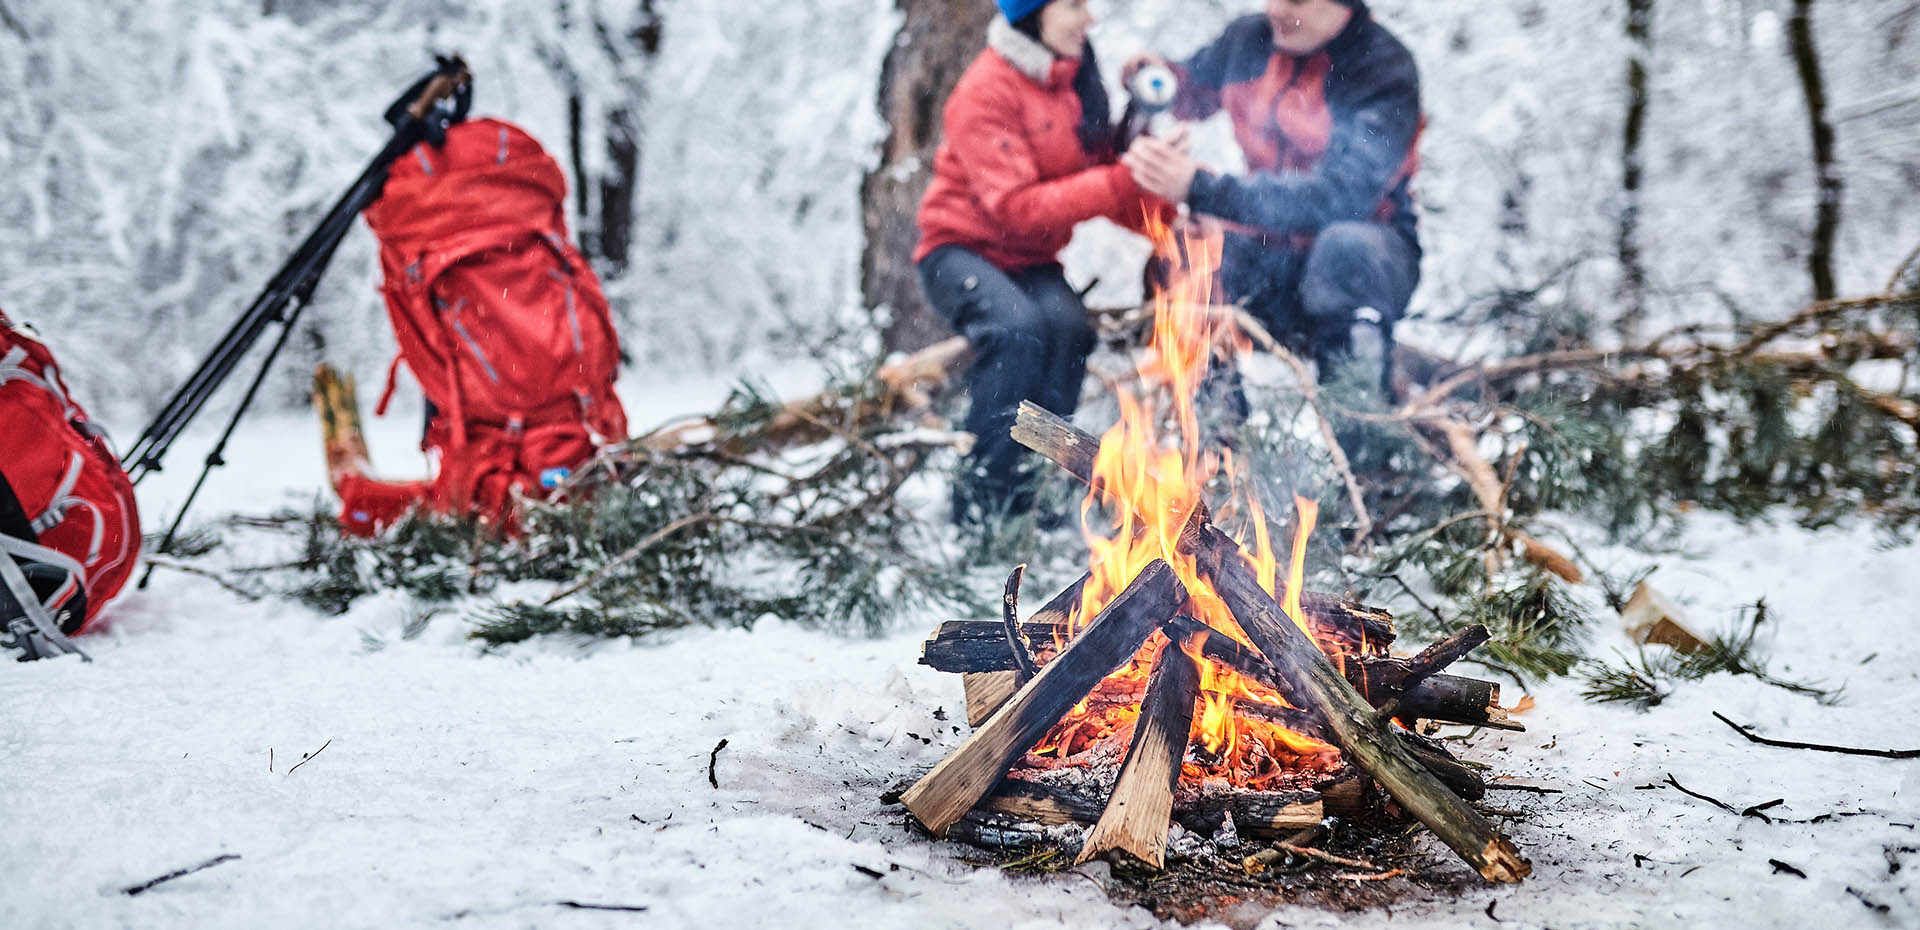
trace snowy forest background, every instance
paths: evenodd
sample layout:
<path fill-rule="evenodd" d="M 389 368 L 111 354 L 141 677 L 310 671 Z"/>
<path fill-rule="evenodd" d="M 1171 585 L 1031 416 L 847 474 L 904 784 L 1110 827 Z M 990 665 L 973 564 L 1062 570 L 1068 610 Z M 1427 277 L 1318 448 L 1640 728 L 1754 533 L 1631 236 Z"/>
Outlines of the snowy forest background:
<path fill-rule="evenodd" d="M 861 283 L 861 188 L 887 129 L 876 106 L 881 64 L 903 20 L 894 0 L 319 2 L 312 0 L 0 0 L 0 246 L 0 307 L 47 330 L 80 397 L 127 436 L 186 374 L 384 139 L 380 110 L 442 50 L 460 50 L 477 74 L 476 111 L 522 123 L 576 174 L 575 231 L 600 264 L 633 366 L 736 370 L 832 348 L 852 359 L 877 354 L 880 342 Z M 1637 245 L 1649 318 L 1777 317 L 1807 302 L 1818 184 L 1805 99 L 1788 40 L 1796 5 L 1810 6 L 1842 188 L 1835 259 L 1838 293 L 1877 292 L 1920 235 L 1920 5 L 1909 0 L 1800 4 L 1787 0 L 1646 0 L 1564 3 L 1510 0 L 1442 4 L 1381 0 L 1373 7 L 1417 55 L 1428 121 L 1417 188 L 1428 255 L 1413 313 L 1434 319 L 1541 284 L 1540 306 L 1616 320 L 1633 305 L 1620 255 L 1632 59 L 1646 65 Z M 325 357 L 372 382 L 391 356 L 370 235 L 357 232 L 345 242 L 272 389 L 276 403 L 304 405 L 310 363 Z M 1183 55 L 1252 4 L 1239 0 L 1106 2 L 1094 40 L 1110 67 L 1144 47 Z M 1094 303 L 1130 300 L 1144 247 L 1111 229 L 1087 228 L 1068 253 L 1070 275 L 1100 284 Z M 1200 136 L 1201 155 L 1230 168 L 1235 157 L 1221 125 Z M 1643 37 L 1628 14 L 1648 13 Z"/>

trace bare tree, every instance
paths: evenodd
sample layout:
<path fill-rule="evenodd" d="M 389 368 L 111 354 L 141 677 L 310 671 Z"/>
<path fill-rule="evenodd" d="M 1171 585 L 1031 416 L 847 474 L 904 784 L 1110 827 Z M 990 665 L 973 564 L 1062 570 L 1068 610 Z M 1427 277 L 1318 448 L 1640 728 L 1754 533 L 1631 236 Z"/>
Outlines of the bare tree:
<path fill-rule="evenodd" d="M 1834 243 L 1839 223 L 1843 185 L 1835 161 L 1835 133 L 1828 118 L 1826 92 L 1813 31 L 1812 16 L 1813 0 L 1795 0 L 1789 27 L 1790 46 L 1807 104 L 1817 181 L 1816 219 L 1809 268 L 1813 283 L 1813 295 L 1816 300 L 1828 300 L 1836 296 L 1833 262 Z"/>
<path fill-rule="evenodd" d="M 862 290 L 867 307 L 892 309 L 883 334 L 887 350 L 915 350 L 950 335 L 950 329 L 924 301 L 911 258 L 917 238 L 915 217 L 920 199 L 930 179 L 946 99 L 968 64 L 983 46 L 987 24 L 995 7 L 979 0 L 896 0 L 904 20 L 882 68 L 878 104 L 889 128 L 878 163 L 864 178 L 861 189 L 865 242 L 862 260 Z"/>
<path fill-rule="evenodd" d="M 1642 145 L 1648 105 L 1648 60 L 1651 50 L 1651 25 L 1654 0 L 1627 0 L 1626 34 L 1630 47 L 1627 69 L 1627 108 L 1624 122 L 1622 191 L 1624 200 L 1620 216 L 1616 251 L 1621 267 L 1621 295 L 1625 305 L 1620 322 L 1623 329 L 1630 332 L 1637 329 L 1645 314 L 1644 297 L 1646 274 L 1638 242 L 1643 166 Z"/>

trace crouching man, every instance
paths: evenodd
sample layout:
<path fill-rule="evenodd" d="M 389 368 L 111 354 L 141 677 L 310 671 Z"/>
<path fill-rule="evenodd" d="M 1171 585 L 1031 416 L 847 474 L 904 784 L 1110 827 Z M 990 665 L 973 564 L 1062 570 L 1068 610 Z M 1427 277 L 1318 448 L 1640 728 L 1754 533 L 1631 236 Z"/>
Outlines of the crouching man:
<path fill-rule="evenodd" d="M 1249 171 L 1239 177 L 1207 170 L 1182 151 L 1149 137 L 1136 141 L 1123 159 L 1142 188 L 1222 221 L 1227 230 L 1221 272 L 1223 289 L 1289 345 L 1312 354 L 1324 380 L 1358 348 L 1383 373 L 1394 321 L 1402 315 L 1418 281 L 1421 252 L 1409 184 L 1416 162 L 1415 144 L 1422 124 L 1417 70 L 1409 52 L 1371 17 L 1363 0 L 1268 0 L 1265 12 L 1233 20 L 1219 37 L 1180 64 L 1143 54 L 1127 62 L 1125 80 L 1147 63 L 1167 65 L 1181 78 L 1173 113 L 1183 119 L 1201 119 L 1225 108 Z"/>

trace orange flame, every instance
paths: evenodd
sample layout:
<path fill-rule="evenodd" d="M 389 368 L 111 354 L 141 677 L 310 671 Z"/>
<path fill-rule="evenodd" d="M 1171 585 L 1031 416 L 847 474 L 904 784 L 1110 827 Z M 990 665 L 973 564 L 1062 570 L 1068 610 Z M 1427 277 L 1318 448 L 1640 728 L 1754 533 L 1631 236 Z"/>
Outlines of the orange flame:
<path fill-rule="evenodd" d="M 1195 239 L 1163 226 L 1150 230 L 1157 251 L 1175 269 L 1169 285 L 1156 295 L 1152 341 L 1137 365 L 1137 383 L 1118 386 L 1119 421 L 1104 435 L 1094 463 L 1092 489 L 1082 505 L 1082 528 L 1091 552 L 1090 576 L 1071 626 L 1085 625 L 1155 558 L 1168 561 L 1190 594 L 1184 611 L 1242 645 L 1252 645 L 1229 611 L 1178 544 L 1180 533 L 1211 489 L 1226 504 L 1218 511 L 1249 527 L 1253 542 L 1247 557 L 1268 594 L 1276 593 L 1278 566 L 1253 478 L 1228 451 L 1207 446 L 1194 401 L 1216 358 L 1246 351 L 1250 347 L 1230 314 L 1215 308 L 1212 283 L 1219 266 L 1221 239 L 1216 235 Z M 1260 787 L 1293 772 L 1325 770 L 1337 762 L 1338 750 L 1273 721 L 1241 712 L 1242 708 L 1288 709 L 1283 696 L 1225 665 L 1205 659 L 1199 642 L 1181 644 L 1201 670 L 1201 703 L 1194 720 L 1191 759 L 1182 769 L 1189 778 L 1221 778 L 1234 785 Z M 1033 754 L 1069 764 L 1079 750 L 1133 727 L 1139 703 L 1125 698 L 1143 692 L 1152 664 L 1168 643 L 1157 634 L 1131 661 L 1100 684 L 1093 700 L 1083 702 L 1044 738 Z M 1296 498 L 1301 513 L 1287 578 L 1285 613 L 1304 630 L 1314 633 L 1299 603 L 1307 538 L 1317 517 L 1314 503 Z"/>

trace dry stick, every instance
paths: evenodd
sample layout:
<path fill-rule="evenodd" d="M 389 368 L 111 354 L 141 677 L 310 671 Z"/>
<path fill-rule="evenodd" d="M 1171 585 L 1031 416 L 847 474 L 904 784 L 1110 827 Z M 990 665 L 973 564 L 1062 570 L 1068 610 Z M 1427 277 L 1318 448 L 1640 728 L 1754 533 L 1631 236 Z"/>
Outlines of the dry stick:
<path fill-rule="evenodd" d="M 1311 847 L 1298 845 L 1288 842 L 1275 843 L 1275 848 L 1293 854 L 1316 859 L 1333 864 L 1377 872 L 1384 871 L 1381 867 L 1364 860 L 1346 858 Z"/>
<path fill-rule="evenodd" d="M 594 574 L 583 580 L 556 592 L 543 602 L 543 606 L 549 606 L 572 594 L 596 586 L 605 580 L 621 567 L 637 558 L 651 548 L 680 530 L 696 524 L 721 519 L 719 514 L 708 512 L 680 517 L 646 537 L 618 555 Z"/>
<path fill-rule="evenodd" d="M 224 854 L 197 865 L 173 871 L 143 883 L 122 889 L 123 893 L 129 896 L 137 896 L 160 884 L 191 874 L 208 869 L 223 863 L 240 859 L 239 854 Z"/>
<path fill-rule="evenodd" d="M 1363 494 L 1346 455 L 1334 432 L 1331 421 L 1320 401 L 1316 382 L 1300 359 L 1276 341 L 1260 322 L 1243 309 L 1237 309 L 1235 318 L 1240 328 L 1269 352 L 1284 362 L 1294 373 L 1307 403 L 1313 410 L 1333 464 L 1344 484 L 1357 521 L 1354 549 L 1360 547 L 1372 533 L 1373 525 Z"/>
<path fill-rule="evenodd" d="M 710 753 L 707 775 L 712 789 L 718 789 L 717 772 L 717 761 L 719 753 L 728 745 L 728 738 L 722 738 L 713 748 Z"/>
<path fill-rule="evenodd" d="M 1076 866 L 1106 853 L 1123 853 L 1155 869 L 1163 867 L 1169 820 L 1191 730 L 1199 683 L 1198 669 L 1190 656 L 1177 646 L 1167 646 L 1156 659 L 1133 738 L 1104 811 L 1075 859 Z"/>
<path fill-rule="evenodd" d="M 1920 749 L 1898 750 L 1863 749 L 1824 744 L 1779 740 L 1759 736 L 1747 728 L 1734 722 L 1716 711 L 1712 715 L 1733 729 L 1751 742 L 1781 748 L 1799 749 L 1895 759 L 1907 759 L 1920 758 Z"/>
<path fill-rule="evenodd" d="M 1004 776 L 1012 762 L 1031 747 L 1106 676 L 1126 662 L 1186 598 L 1187 593 L 1166 561 L 1154 560 L 1125 588 L 1064 651 L 1048 664 L 960 746 L 901 796 L 901 800 L 932 833 L 941 834 L 976 804 Z"/>
<path fill-rule="evenodd" d="M 299 768 L 311 761 L 331 745 L 331 739 L 328 739 L 321 747 L 310 754 L 304 756 L 300 762 L 291 767 L 286 775 L 290 775 Z"/>

